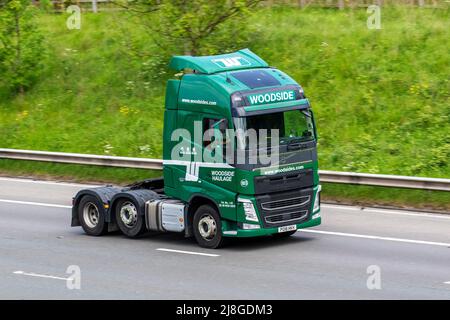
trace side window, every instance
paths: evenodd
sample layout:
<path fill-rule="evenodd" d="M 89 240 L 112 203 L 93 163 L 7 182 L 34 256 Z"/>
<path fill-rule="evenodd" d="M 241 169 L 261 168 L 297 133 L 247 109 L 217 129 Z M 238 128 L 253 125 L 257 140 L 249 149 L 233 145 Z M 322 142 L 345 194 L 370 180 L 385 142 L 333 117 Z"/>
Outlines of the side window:
<path fill-rule="evenodd" d="M 232 147 L 233 143 L 228 135 L 228 119 L 203 118 L 203 147 L 206 152 L 213 158 L 214 158 L 213 162 L 218 161 L 222 161 L 226 163 L 233 160 L 227 158 L 233 156 L 233 149 Z M 216 141 L 219 135 L 219 131 L 222 141 Z"/>

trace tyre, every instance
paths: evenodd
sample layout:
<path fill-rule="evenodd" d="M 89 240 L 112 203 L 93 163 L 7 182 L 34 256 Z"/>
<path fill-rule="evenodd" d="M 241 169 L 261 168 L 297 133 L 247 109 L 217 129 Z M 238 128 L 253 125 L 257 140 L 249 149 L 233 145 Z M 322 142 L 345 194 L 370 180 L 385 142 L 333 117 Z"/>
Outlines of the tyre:
<path fill-rule="evenodd" d="M 276 238 L 287 238 L 293 235 L 298 231 L 296 230 L 292 230 L 294 231 L 291 231 L 279 233 L 272 234 L 273 237 Z"/>
<path fill-rule="evenodd" d="M 88 235 L 97 236 L 104 235 L 107 231 L 107 223 L 105 223 L 105 211 L 101 202 L 95 196 L 87 195 L 82 197 L 78 207 L 78 217 L 81 225 L 83 229 Z"/>
<path fill-rule="evenodd" d="M 119 199 L 115 207 L 115 214 L 116 222 L 118 226 L 122 233 L 128 237 L 133 238 L 137 237 L 146 231 L 145 223 L 144 219 L 144 215 L 140 214 L 138 204 L 134 200 L 126 199 Z"/>
<path fill-rule="evenodd" d="M 193 227 L 194 235 L 199 246 L 207 248 L 213 249 L 221 247 L 224 243 L 224 238 L 222 234 L 221 224 L 221 220 L 219 214 L 216 209 L 209 205 L 201 205 L 196 211 L 194 215 L 193 223 Z"/>

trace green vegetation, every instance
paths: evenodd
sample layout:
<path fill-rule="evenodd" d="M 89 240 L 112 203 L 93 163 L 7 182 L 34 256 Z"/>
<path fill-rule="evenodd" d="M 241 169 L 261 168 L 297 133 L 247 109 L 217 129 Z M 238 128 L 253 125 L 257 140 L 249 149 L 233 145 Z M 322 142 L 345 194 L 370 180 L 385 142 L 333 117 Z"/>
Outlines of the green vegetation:
<path fill-rule="evenodd" d="M 21 94 L 37 80 L 42 69 L 46 51 L 43 42 L 43 37 L 38 28 L 33 24 L 34 20 L 35 7 L 27 0 L 5 0 L 0 3 L 0 73 L 2 76 L 0 79 L 0 90 L 3 91 L 2 95 L 18 92 Z"/>
<path fill-rule="evenodd" d="M 10 97 L 1 100 L 0 129 L 3 147 L 48 150 L 72 151 L 84 153 L 130 155 L 149 157 L 159 157 L 162 151 L 161 140 L 164 93 L 164 70 L 159 72 L 152 69 L 154 61 L 142 59 L 127 36 L 130 31 L 143 37 L 131 40 L 141 44 L 146 44 L 145 34 L 140 34 L 134 24 L 126 23 L 127 19 L 119 19 L 113 14 L 87 15 L 83 17 L 81 30 L 69 30 L 65 28 L 65 15 L 42 15 L 40 24 L 44 28 L 50 50 L 54 54 L 47 62 L 47 69 L 45 74 L 37 84 L 22 98 L 11 99 Z M 147 46 L 148 50 L 158 50 Z"/>
<path fill-rule="evenodd" d="M 321 169 L 450 178 L 450 57 L 447 44 L 450 37 L 449 9 L 431 9 L 386 7 L 382 11 L 382 30 L 366 29 L 366 10 L 301 9 L 280 7 L 259 10 L 251 17 L 244 44 L 270 63 L 286 72 L 303 85 L 315 111 L 320 136 L 319 157 Z M 162 124 L 165 81 L 174 74 L 166 69 L 167 61 L 154 38 L 135 16 L 122 12 L 109 12 L 98 14 L 83 14 L 81 30 L 67 30 L 65 23 L 67 16 L 43 13 L 39 17 L 39 27 L 45 35 L 49 56 L 45 60 L 45 70 L 38 83 L 20 98 L 0 93 L 0 147 L 158 158 L 162 155 Z M 85 180 L 102 180 L 123 181 L 147 176 L 147 171 L 18 162 L 2 160 L 0 164 L 1 172 L 46 173 Z M 373 198 L 378 194 L 381 202 L 394 194 L 374 188 L 353 192 L 354 197 L 346 192 L 346 186 L 330 187 L 330 197 Z M 414 192 L 404 191 L 410 195 L 399 197 L 415 203 L 431 201 L 449 204 L 448 195 L 418 197 Z"/>
<path fill-rule="evenodd" d="M 189 55 L 207 55 L 229 50 L 234 51 L 240 49 L 242 44 L 248 41 L 248 25 L 246 21 L 251 11 L 255 9 L 263 0 L 200 0 L 190 1 L 168 0 L 122 0 L 124 6 L 128 8 L 139 19 L 139 23 L 147 29 L 153 40 L 158 45 L 161 55 L 169 56 L 173 53 Z"/>
<path fill-rule="evenodd" d="M 329 202 L 333 202 L 343 204 L 354 204 L 364 206 L 373 205 L 385 207 L 398 207 L 408 209 L 414 208 L 447 212 L 450 212 L 450 204 L 448 192 L 442 191 L 433 191 L 417 190 L 394 188 L 387 188 L 371 186 L 355 186 L 338 184 L 324 183 L 323 186 L 322 200 Z"/>

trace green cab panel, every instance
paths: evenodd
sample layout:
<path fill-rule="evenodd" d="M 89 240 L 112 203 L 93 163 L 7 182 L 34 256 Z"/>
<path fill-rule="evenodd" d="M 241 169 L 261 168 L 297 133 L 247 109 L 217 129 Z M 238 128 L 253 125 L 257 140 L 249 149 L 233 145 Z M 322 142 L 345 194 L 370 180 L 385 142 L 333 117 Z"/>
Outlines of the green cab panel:
<path fill-rule="evenodd" d="M 178 103 L 178 98 L 177 100 L 180 85 L 181 81 L 180 80 L 170 79 L 167 83 L 166 89 L 165 102 L 166 109 L 177 109 Z"/>
<path fill-rule="evenodd" d="M 226 71 L 245 69 L 269 67 L 267 63 L 248 49 L 243 49 L 233 53 L 210 56 L 202 56 L 198 57 L 186 56 L 174 56 L 171 60 L 169 65 L 171 69 L 179 71 L 186 69 L 194 70 L 199 73 L 210 74 Z"/>

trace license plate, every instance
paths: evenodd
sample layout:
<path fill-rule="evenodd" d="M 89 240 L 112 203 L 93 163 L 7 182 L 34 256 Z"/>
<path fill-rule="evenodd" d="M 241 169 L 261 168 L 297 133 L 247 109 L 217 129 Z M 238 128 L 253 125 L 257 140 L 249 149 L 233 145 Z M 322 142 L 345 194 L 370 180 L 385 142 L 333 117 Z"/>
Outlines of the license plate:
<path fill-rule="evenodd" d="M 297 226 L 295 225 L 289 225 L 291 226 L 287 226 L 279 227 L 278 230 L 279 233 L 291 231 L 297 230 Z"/>

